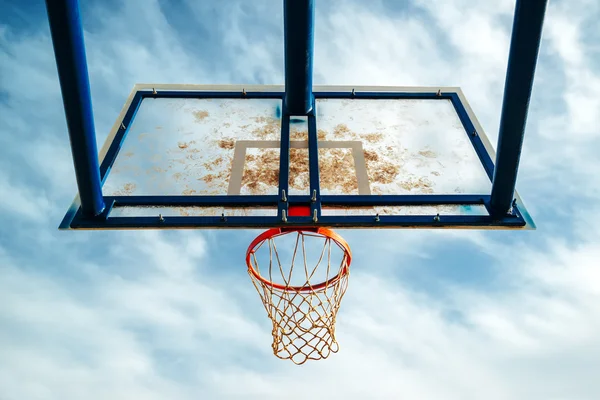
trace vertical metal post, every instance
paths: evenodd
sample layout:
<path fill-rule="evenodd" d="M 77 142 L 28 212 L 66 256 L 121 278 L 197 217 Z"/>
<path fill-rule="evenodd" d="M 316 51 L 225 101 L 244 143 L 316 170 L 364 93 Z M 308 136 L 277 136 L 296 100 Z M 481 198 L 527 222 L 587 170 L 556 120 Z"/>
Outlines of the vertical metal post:
<path fill-rule="evenodd" d="M 78 0 L 46 0 L 47 11 L 62 94 L 78 188 L 83 212 L 90 217 L 100 214 L 105 207 L 102 195 L 98 158 L 87 65 L 82 27 Z"/>
<path fill-rule="evenodd" d="M 313 108 L 312 94 L 313 57 L 314 45 L 314 0 L 284 0 L 284 30 L 285 52 L 285 95 L 284 110 L 289 115 L 307 115 Z"/>
<path fill-rule="evenodd" d="M 543 23 L 548 0 L 517 0 L 515 10 L 502 109 L 495 167 L 490 202 L 490 211 L 492 215 L 499 215 L 506 214 L 511 207 L 513 199 L 529 104 L 530 100 L 542 33 Z"/>

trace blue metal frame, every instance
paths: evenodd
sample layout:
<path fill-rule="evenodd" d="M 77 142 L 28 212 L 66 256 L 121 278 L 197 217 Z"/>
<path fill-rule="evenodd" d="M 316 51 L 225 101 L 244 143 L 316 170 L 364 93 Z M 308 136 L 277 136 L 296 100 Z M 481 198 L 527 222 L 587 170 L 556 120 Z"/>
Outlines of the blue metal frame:
<path fill-rule="evenodd" d="M 314 40 L 314 25 L 315 7 L 314 0 L 284 0 L 284 32 L 285 54 L 285 94 L 284 109 L 286 115 L 307 115 L 313 108 L 312 91 Z"/>
<path fill-rule="evenodd" d="M 509 212 L 512 206 L 528 111 L 541 39 L 547 0 L 517 0 L 515 11 L 505 86 L 498 141 L 496 167 L 491 194 L 490 211 L 493 215 L 501 215 Z"/>
<path fill-rule="evenodd" d="M 66 0 L 60 1 L 46 0 L 47 11 L 66 117 L 71 146 L 73 161 L 82 209 L 85 214 L 92 217 L 99 215 L 103 211 L 105 206 L 102 196 L 93 113 L 84 41 L 79 8 L 77 0 Z"/>
<path fill-rule="evenodd" d="M 323 216 L 322 207 L 416 206 L 433 205 L 484 205 L 489 212 L 490 194 L 383 195 L 379 196 L 349 195 L 321 195 L 320 190 L 318 161 L 317 118 L 313 115 L 308 115 L 310 195 L 289 195 L 288 187 L 290 142 L 289 137 L 290 115 L 282 115 L 279 188 L 278 195 L 260 196 L 239 195 L 231 196 L 192 195 L 188 196 L 105 196 L 106 210 L 99 217 L 90 218 L 77 209 L 68 227 L 74 229 L 161 228 L 260 228 L 268 226 L 292 227 L 305 226 L 323 226 L 343 228 L 378 227 L 396 227 L 433 228 L 466 227 L 484 228 L 488 227 L 521 228 L 527 224 L 517 205 L 513 209 L 513 213 L 498 217 L 490 215 L 407 216 L 403 215 Z M 140 90 L 135 93 L 103 161 L 100 168 L 102 181 L 105 181 L 127 135 L 128 128 L 145 98 L 261 98 L 284 99 L 285 92 L 181 91 L 160 91 Z M 494 175 L 494 164 L 459 95 L 455 92 L 432 92 L 314 92 L 314 99 L 326 98 L 381 99 L 407 99 L 450 100 L 490 180 Z M 117 207 L 145 207 L 150 206 L 179 207 L 270 207 L 277 210 L 277 216 L 251 217 L 223 217 L 168 216 L 142 217 L 111 217 L 111 212 Z M 289 217 L 289 206 L 300 205 L 310 207 L 310 216 Z M 315 223 L 314 216 L 315 210 L 317 218 Z"/>
<path fill-rule="evenodd" d="M 314 0 L 284 0 L 285 92 L 167 91 L 137 90 L 100 165 L 98 161 L 89 83 L 78 0 L 46 0 L 48 14 L 69 132 L 81 204 L 74 203 L 65 216 L 61 228 L 109 229 L 114 228 L 168 228 L 181 227 L 200 228 L 237 227 L 260 228 L 268 226 L 399 227 L 494 227 L 517 228 L 532 225 L 532 221 L 513 199 L 516 178 L 547 0 L 517 0 L 501 120 L 496 168 L 487 148 L 458 93 L 422 92 L 312 92 L 314 42 Z M 279 193 L 275 196 L 160 196 L 102 197 L 101 186 L 108 176 L 142 100 L 149 98 L 281 98 L 283 107 Z M 491 194 L 392 196 L 321 196 L 319 183 L 317 125 L 314 100 L 319 98 L 392 99 L 411 99 L 450 100 L 492 184 Z M 277 208 L 277 217 L 110 217 L 114 207 L 150 205 L 177 206 L 271 206 Z M 450 216 L 322 216 L 321 207 L 331 205 L 352 207 L 382 205 L 437 205 L 442 204 L 483 204 L 489 212 L 487 216 L 458 215 Z M 289 127 L 291 116 L 308 116 L 309 136 L 310 196 L 287 196 L 289 172 Z M 289 217 L 289 205 L 310 206 L 311 216 Z"/>

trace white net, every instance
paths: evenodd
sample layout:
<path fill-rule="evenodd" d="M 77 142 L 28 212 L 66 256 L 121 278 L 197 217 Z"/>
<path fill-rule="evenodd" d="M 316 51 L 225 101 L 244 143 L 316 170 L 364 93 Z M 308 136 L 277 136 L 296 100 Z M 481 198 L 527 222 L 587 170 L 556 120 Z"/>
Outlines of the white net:
<path fill-rule="evenodd" d="M 259 294 L 273 325 L 273 351 L 276 356 L 283 359 L 290 359 L 297 364 L 302 364 L 310 359 L 315 360 L 327 358 L 330 354 L 338 351 L 339 347 L 335 337 L 335 322 L 342 298 L 347 288 L 351 255 L 347 244 L 334 231 L 319 229 L 313 231 L 301 230 L 283 231 L 275 230 L 267 231 L 264 239 L 259 238 L 252 244 L 247 256 L 249 274 Z M 276 232 L 271 237 L 267 232 Z"/>

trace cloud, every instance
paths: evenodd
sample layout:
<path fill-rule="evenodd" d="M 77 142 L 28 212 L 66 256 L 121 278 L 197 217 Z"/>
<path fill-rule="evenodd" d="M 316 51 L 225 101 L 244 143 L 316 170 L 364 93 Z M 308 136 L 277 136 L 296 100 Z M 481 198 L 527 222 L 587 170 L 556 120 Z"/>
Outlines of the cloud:
<path fill-rule="evenodd" d="M 593 105 L 597 103 L 598 49 L 592 32 L 598 9 L 594 2 L 551 2 L 530 116 L 519 185 L 540 226 L 537 232 L 403 231 L 342 231 L 355 250 L 350 286 L 338 318 L 339 353 L 322 362 L 296 367 L 272 357 L 269 320 L 244 270 L 243 252 L 254 232 L 56 232 L 56 226 L 75 188 L 55 66 L 47 26 L 21 32 L 6 22 L 0 29 L 0 210 L 11 223 L 0 226 L 0 387 L 6 399 L 95 398 L 260 398 L 321 396 L 331 398 L 563 398 L 592 399 L 600 396 L 596 375 L 600 321 L 597 262 L 600 233 L 594 221 L 600 196 L 596 177 L 600 167 L 595 152 L 599 138 Z M 513 2 L 475 3 L 462 1 L 444 3 L 416 2 L 406 6 L 384 1 L 366 4 L 318 2 L 315 82 L 330 84 L 461 85 L 490 136 L 495 137 L 498 127 Z M 222 83 L 281 83 L 283 62 L 281 2 L 183 3 L 180 8 L 163 3 L 131 1 L 113 8 L 101 3 L 83 3 L 98 140 L 103 140 L 135 82 Z"/>

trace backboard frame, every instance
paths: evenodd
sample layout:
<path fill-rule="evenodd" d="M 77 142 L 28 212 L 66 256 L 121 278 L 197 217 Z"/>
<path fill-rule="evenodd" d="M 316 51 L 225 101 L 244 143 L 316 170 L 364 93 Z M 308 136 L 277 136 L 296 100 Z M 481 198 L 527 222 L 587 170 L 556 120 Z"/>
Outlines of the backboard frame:
<path fill-rule="evenodd" d="M 304 227 L 308 226 L 344 228 L 415 228 L 536 229 L 534 224 L 517 192 L 511 212 L 499 217 L 483 215 L 321 215 L 322 206 L 354 207 L 387 205 L 393 206 L 450 205 L 484 205 L 489 211 L 490 193 L 464 194 L 387 195 L 320 195 L 318 160 L 317 122 L 315 114 L 308 114 L 310 192 L 317 196 L 283 196 L 283 189 L 288 194 L 289 140 L 290 117 L 284 112 L 282 118 L 282 129 L 279 186 L 279 195 L 247 195 L 207 196 L 203 195 L 151 196 L 103 196 L 107 208 L 97 217 L 84 216 L 77 196 L 60 224 L 60 229 L 124 229 L 227 228 Z M 144 98 L 216 98 L 239 99 L 266 98 L 283 100 L 285 93 L 284 86 L 268 85 L 190 85 L 138 84 L 133 89 L 99 153 L 101 182 L 105 182 L 127 136 L 128 128 Z M 405 99 L 450 100 L 489 179 L 493 180 L 495 151 L 459 87 L 428 87 L 314 86 L 313 92 L 314 99 Z M 110 215 L 113 208 L 119 206 L 163 206 L 167 207 L 214 206 L 243 207 L 273 206 L 277 208 L 277 216 L 155 216 L 115 217 Z M 290 215 L 289 208 L 295 206 L 310 206 L 310 216 Z"/>

